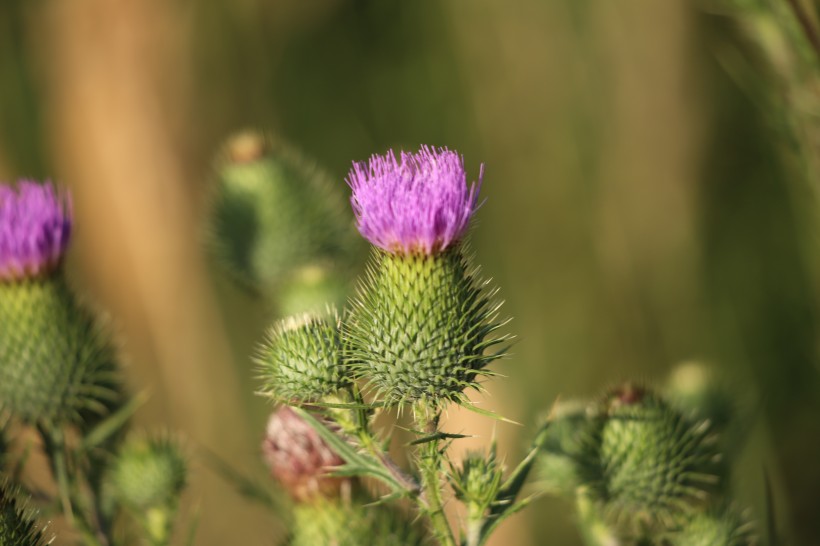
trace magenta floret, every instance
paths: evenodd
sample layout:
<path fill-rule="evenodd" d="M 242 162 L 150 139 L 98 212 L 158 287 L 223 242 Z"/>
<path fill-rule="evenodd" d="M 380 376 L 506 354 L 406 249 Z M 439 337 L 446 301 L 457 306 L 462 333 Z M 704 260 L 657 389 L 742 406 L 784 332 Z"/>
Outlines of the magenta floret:
<path fill-rule="evenodd" d="M 482 164 L 477 182 L 468 185 L 462 157 L 457 153 L 448 149 L 423 146 L 416 154 L 401 152 L 399 161 L 391 149 L 383 156 L 373 155 L 368 162 L 355 163 L 346 180 L 353 190 L 351 200 L 360 233 L 374 245 L 394 254 L 407 254 L 418 253 L 430 255 L 442 252 L 463 238 L 475 211 L 483 173 Z"/>
<path fill-rule="evenodd" d="M 21 181 L 15 186 L 0 184 L 0 281 L 14 281 L 41 276 L 55 269 L 61 261 L 69 242 L 72 230 L 71 209 L 71 201 L 68 193 L 57 189 L 50 183 L 42 184 L 30 181 Z"/>

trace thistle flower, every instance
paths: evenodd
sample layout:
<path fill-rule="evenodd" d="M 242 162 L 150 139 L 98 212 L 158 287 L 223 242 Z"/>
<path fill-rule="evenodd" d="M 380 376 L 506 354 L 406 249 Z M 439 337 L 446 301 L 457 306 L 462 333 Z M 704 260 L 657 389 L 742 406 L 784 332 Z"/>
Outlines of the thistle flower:
<path fill-rule="evenodd" d="M 20 181 L 16 188 L 6 185 L 0 184 L 0 282 L 12 282 L 48 274 L 59 265 L 68 245 L 72 229 L 71 214 L 71 202 L 68 194 L 55 188 L 51 183 L 40 184 L 29 181 Z"/>
<path fill-rule="evenodd" d="M 369 163 L 355 164 L 347 180 L 353 191 L 352 202 L 359 230 L 376 248 L 369 269 L 360 283 L 346 332 L 350 347 L 350 366 L 353 373 L 366 380 L 381 402 L 390 405 L 421 401 L 437 405 L 450 401 L 463 402 L 465 389 L 477 386 L 487 364 L 503 352 L 484 354 L 488 348 L 503 341 L 505 337 L 493 338 L 492 333 L 501 325 L 497 320 L 499 305 L 491 302 L 494 295 L 464 254 L 462 242 L 476 207 L 479 185 L 468 186 L 461 156 L 449 150 L 423 147 L 417 154 L 402 153 L 400 162 L 392 152 L 371 158 Z"/>
<path fill-rule="evenodd" d="M 352 482 L 348 479 L 329 476 L 328 472 L 334 468 L 344 464 L 344 460 L 330 448 L 312 427 L 287 406 L 282 406 L 270 416 L 262 446 L 263 454 L 272 474 L 295 500 L 301 503 L 337 498 L 346 490 L 350 489 Z"/>
<path fill-rule="evenodd" d="M 79 422 L 86 416 L 105 413 L 107 401 L 115 395 L 111 387 L 115 366 L 113 353 L 96 320 L 88 310 L 79 305 L 59 269 L 71 232 L 70 196 L 50 184 L 41 185 L 23 181 L 15 188 L 0 184 L 0 326 L 0 406 L 25 421 L 52 424 L 68 420 Z"/>
<path fill-rule="evenodd" d="M 483 174 L 483 164 L 480 171 L 479 181 L 468 186 L 462 156 L 445 148 L 438 149 L 423 145 L 418 153 L 401 152 L 399 161 L 392 150 L 383 156 L 373 155 L 367 163 L 355 163 L 347 179 L 353 192 L 351 200 L 359 231 L 372 244 L 388 252 L 398 254 L 434 254 L 442 252 L 463 238 L 477 206 L 477 201 Z"/>

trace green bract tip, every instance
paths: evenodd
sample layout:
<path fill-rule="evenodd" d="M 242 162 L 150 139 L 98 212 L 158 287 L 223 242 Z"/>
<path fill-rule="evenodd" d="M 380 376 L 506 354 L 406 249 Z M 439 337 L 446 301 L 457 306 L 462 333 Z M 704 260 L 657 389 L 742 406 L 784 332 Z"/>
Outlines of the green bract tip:
<path fill-rule="evenodd" d="M 165 434 L 153 436 L 138 434 L 128 438 L 117 455 L 110 470 L 109 478 L 111 489 L 120 501 L 133 510 L 140 511 L 156 508 L 173 510 L 178 498 L 186 484 L 187 466 L 182 448 L 177 440 Z"/>
<path fill-rule="evenodd" d="M 506 341 L 506 337 L 491 337 L 501 324 L 497 321 L 500 304 L 491 303 L 495 291 L 487 289 L 487 283 L 479 279 L 476 270 L 471 270 L 467 259 L 457 247 L 435 255 L 408 254 L 396 255 L 377 250 L 359 289 L 358 297 L 353 305 L 346 334 L 350 345 L 350 362 L 354 375 L 366 380 L 370 389 L 386 404 L 393 405 L 422 401 L 438 405 L 449 401 L 464 402 L 463 391 L 470 387 L 478 388 L 479 377 L 490 373 L 484 369 L 488 363 L 502 355 L 503 350 L 485 354 L 486 349 Z"/>
<path fill-rule="evenodd" d="M 342 358 L 342 346 L 339 319 L 335 311 L 323 316 L 304 315 L 300 317 L 292 317 L 279 322 L 271 330 L 268 337 L 257 358 L 260 367 L 263 384 L 262 393 L 280 402 L 315 402 L 336 392 L 346 384 L 345 370 Z"/>
<path fill-rule="evenodd" d="M 0 405 L 24 421 L 54 424 L 66 421 L 78 422 L 90 414 L 104 414 L 111 398 L 117 394 L 109 387 L 115 383 L 116 369 L 113 351 L 98 323 L 87 309 L 79 305 L 66 283 L 60 272 L 47 277 L 0 284 L 0 396 Z"/>
<path fill-rule="evenodd" d="M 589 484 L 592 493 L 601 502 L 604 515 L 615 524 L 625 524 L 630 528 L 668 528 L 683 515 L 703 506 L 720 484 L 720 455 L 716 446 L 716 437 L 708 432 L 706 423 L 691 423 L 654 393 L 633 385 L 625 385 L 610 392 L 602 401 L 599 416 L 593 420 L 594 434 L 586 447 L 593 451 L 587 454 L 591 472 Z"/>
<path fill-rule="evenodd" d="M 0 546 L 42 546 L 50 542 L 46 540 L 40 527 L 35 521 L 35 514 L 33 510 L 27 509 L 21 499 L 18 489 L 0 480 Z"/>

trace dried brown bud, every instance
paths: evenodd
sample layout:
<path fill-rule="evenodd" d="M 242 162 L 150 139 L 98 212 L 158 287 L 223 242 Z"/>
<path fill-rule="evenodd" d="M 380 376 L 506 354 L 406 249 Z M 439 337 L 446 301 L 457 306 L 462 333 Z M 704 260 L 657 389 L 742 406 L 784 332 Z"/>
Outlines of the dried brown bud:
<path fill-rule="evenodd" d="M 335 467 L 343 465 L 344 461 L 327 445 L 312 427 L 287 406 L 283 406 L 272 414 L 268 422 L 266 436 L 262 445 L 264 455 L 272 474 L 298 503 L 325 498 L 337 498 L 351 487 L 350 479 L 329 476 L 328 473 Z"/>

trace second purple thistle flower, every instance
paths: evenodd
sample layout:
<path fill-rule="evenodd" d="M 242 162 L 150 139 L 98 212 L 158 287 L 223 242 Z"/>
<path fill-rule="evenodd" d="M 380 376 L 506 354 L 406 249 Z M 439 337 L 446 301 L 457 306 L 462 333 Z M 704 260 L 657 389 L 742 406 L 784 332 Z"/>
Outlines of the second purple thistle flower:
<path fill-rule="evenodd" d="M 388 252 L 396 254 L 420 254 L 431 255 L 444 251 L 463 238 L 476 208 L 483 172 L 483 164 L 480 169 L 478 181 L 468 185 L 462 156 L 448 149 L 423 146 L 415 153 L 401 152 L 398 160 L 392 150 L 383 155 L 373 155 L 368 162 L 355 163 L 346 180 L 353 191 L 351 200 L 359 231 L 372 244 Z"/>

